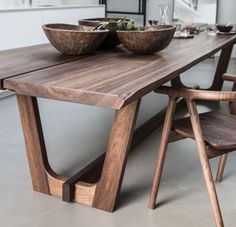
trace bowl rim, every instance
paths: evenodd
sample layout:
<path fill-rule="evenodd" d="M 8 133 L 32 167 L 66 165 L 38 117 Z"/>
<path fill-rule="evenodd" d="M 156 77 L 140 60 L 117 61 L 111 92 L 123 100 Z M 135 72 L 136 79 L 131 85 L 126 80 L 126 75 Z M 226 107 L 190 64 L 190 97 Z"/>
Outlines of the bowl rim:
<path fill-rule="evenodd" d="M 96 18 L 92 18 L 80 19 L 77 21 L 81 22 L 79 21 L 84 22 L 84 21 L 87 22 L 95 22 L 99 23 L 104 22 L 108 22 L 109 24 L 109 21 L 102 21 L 102 19 L 111 19 L 115 20 L 113 19 L 121 20 L 133 21 L 134 23 L 134 19 L 129 17 L 124 18 L 120 17 L 98 17 Z M 112 22 L 111 20 L 110 22 Z"/>
<path fill-rule="evenodd" d="M 146 33 L 155 32 L 166 31 L 170 31 L 176 29 L 176 26 L 174 25 L 167 25 L 171 27 L 167 28 L 166 28 L 151 30 L 129 30 L 131 31 L 127 30 L 122 31 L 124 30 L 118 30 L 115 32 L 120 33 L 128 33 L 126 32 L 131 33 Z"/>
<path fill-rule="evenodd" d="M 77 30 L 65 29 L 61 29 L 48 27 L 48 26 L 53 25 L 64 25 L 75 26 L 80 27 L 81 25 L 68 24 L 62 23 L 47 23 L 49 24 L 44 24 L 43 23 L 42 28 L 46 30 L 66 32 L 81 33 L 92 33 L 90 34 L 94 33 L 99 34 L 104 33 L 108 33 L 109 31 L 108 29 L 102 30 L 87 31 L 81 30 Z"/>
<path fill-rule="evenodd" d="M 227 24 L 216 24 L 216 26 L 224 27 L 225 28 Z M 232 28 L 231 27 L 233 28 L 235 26 L 231 24 L 226 27 Z"/>

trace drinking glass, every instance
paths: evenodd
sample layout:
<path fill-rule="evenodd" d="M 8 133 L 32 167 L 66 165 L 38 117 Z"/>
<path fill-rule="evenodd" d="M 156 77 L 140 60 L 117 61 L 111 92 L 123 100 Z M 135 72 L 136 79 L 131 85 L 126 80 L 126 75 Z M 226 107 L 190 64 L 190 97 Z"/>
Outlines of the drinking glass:
<path fill-rule="evenodd" d="M 216 25 L 207 25 L 206 29 L 207 35 L 211 36 L 215 36 L 217 32 Z"/>

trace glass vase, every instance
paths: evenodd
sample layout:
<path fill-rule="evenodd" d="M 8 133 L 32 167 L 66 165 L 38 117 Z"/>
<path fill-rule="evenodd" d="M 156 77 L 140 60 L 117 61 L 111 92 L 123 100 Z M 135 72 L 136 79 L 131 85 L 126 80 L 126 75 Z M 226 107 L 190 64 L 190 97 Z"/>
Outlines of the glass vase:
<path fill-rule="evenodd" d="M 159 4 L 160 11 L 160 15 L 159 24 L 162 25 L 169 24 L 168 18 L 167 15 L 168 10 L 169 6 L 170 5 L 165 4 L 161 4 L 160 6 Z"/>

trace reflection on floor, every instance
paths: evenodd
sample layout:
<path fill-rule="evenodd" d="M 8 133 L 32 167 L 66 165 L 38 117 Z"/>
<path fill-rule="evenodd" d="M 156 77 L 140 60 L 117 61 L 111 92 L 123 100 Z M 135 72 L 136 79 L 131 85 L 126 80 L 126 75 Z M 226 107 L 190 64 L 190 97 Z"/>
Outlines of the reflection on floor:
<path fill-rule="evenodd" d="M 23 140 L 15 97 L 11 97 L 0 100 L 0 180 L 0 218 L 1 222 L 0 226 L 9 227 L 49 227 L 53 226 L 62 227 L 68 226 L 73 227 L 79 226 L 84 227 L 90 226 L 103 227 L 142 227 L 146 226 L 153 227 L 170 227 L 174 226 L 189 227 L 208 227 L 214 225 L 208 198 L 200 168 L 195 143 L 189 139 L 170 144 L 159 196 L 159 207 L 153 211 L 147 208 L 148 200 L 155 163 L 156 152 L 160 137 L 160 130 L 156 132 L 137 148 L 130 156 L 122 188 L 118 210 L 113 214 L 107 213 L 77 204 L 70 204 L 63 202 L 58 198 L 50 197 L 32 191 Z M 104 150 L 112 118 L 114 112 L 103 109 L 60 102 L 54 102 L 47 100 L 40 100 L 42 119 L 50 161 L 54 169 L 59 173 L 70 175 Z M 231 227 L 235 226 L 236 198 L 235 194 L 236 188 L 236 169 L 235 165 L 236 155 L 231 153 L 226 170 L 224 180 L 217 188 L 226 226 Z M 210 59 L 185 74 L 184 81 L 188 84 L 193 80 L 206 87 L 206 78 L 213 75 L 216 60 Z M 156 94 L 145 97 L 142 106 L 142 112 L 139 118 L 139 124 L 151 115 L 166 102 L 166 99 L 157 99 Z M 231 61 L 230 72 L 236 72 L 235 62 Z M 212 164 L 215 173 L 217 160 L 213 160 Z M 200 110 L 206 110 L 203 106 Z"/>

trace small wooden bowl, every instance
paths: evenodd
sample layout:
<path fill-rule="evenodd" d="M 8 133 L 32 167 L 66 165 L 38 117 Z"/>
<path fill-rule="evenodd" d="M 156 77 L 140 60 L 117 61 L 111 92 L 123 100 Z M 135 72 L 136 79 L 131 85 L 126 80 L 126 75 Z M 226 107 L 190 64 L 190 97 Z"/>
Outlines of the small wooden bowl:
<path fill-rule="evenodd" d="M 48 39 L 53 46 L 59 51 L 64 54 L 73 55 L 80 55 L 87 54 L 95 50 L 104 40 L 108 34 L 109 30 L 96 31 L 98 30 L 95 31 L 91 28 L 87 29 L 89 28 L 81 26 L 66 24 L 45 24 L 47 25 L 43 25 L 43 29 Z"/>
<path fill-rule="evenodd" d="M 96 27 L 99 25 L 104 24 L 104 23 L 107 24 L 107 29 L 109 30 L 109 34 L 108 35 L 102 43 L 99 48 L 102 49 L 111 49 L 116 47 L 116 46 L 121 44 L 121 43 L 116 33 L 117 27 L 117 21 L 121 20 L 129 22 L 134 20 L 130 18 L 90 18 L 92 19 L 87 19 L 79 20 L 79 25 L 89 26 Z"/>
<path fill-rule="evenodd" d="M 176 28 L 175 26 L 169 25 L 154 25 L 152 26 L 147 26 L 144 31 L 117 31 L 117 34 L 121 42 L 124 46 L 125 47 L 132 52 L 139 54 L 152 54 L 156 52 L 160 51 L 166 48 L 170 43 L 173 38 Z"/>

